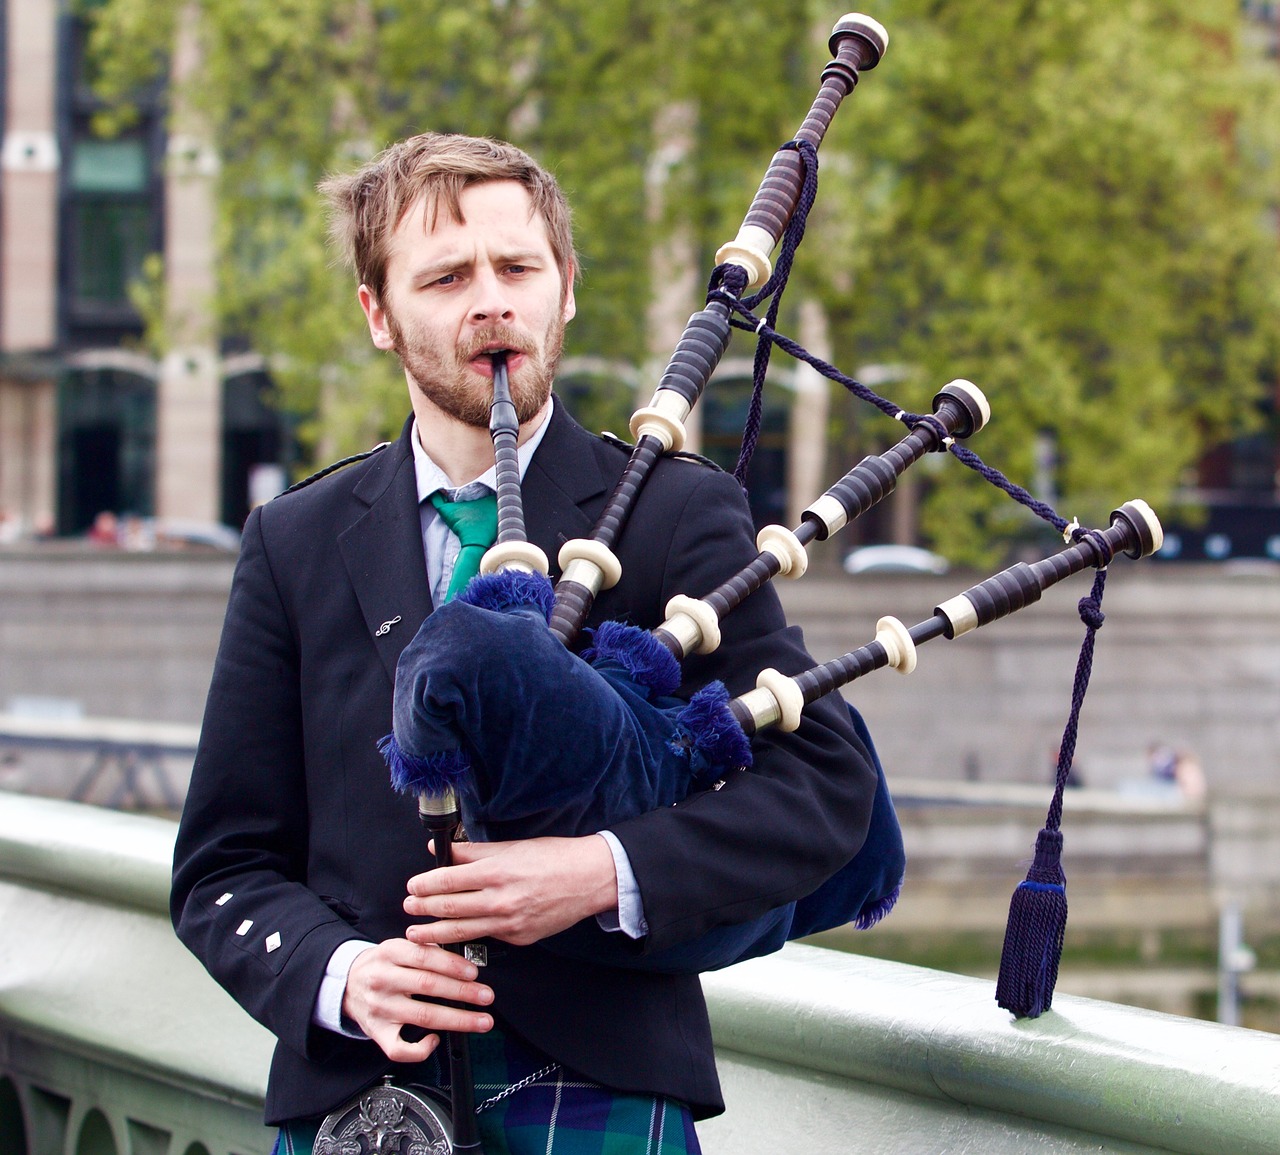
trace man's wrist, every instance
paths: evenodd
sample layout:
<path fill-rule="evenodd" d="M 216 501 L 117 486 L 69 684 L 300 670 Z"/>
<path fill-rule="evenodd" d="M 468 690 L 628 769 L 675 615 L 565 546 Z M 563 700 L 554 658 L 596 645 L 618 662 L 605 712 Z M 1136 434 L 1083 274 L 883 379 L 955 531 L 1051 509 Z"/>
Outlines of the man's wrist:
<path fill-rule="evenodd" d="M 363 1039 L 368 1038 L 356 1023 L 344 1014 L 342 1008 L 349 973 L 355 959 L 376 945 L 365 940 L 351 939 L 343 942 L 336 948 L 330 958 L 313 1007 L 312 1020 L 315 1025 L 350 1038 Z"/>

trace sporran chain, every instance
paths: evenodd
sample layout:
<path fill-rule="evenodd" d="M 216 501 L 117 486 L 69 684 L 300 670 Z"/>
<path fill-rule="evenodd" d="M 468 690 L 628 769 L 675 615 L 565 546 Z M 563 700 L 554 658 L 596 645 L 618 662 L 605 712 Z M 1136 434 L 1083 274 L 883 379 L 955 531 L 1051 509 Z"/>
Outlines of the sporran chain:
<path fill-rule="evenodd" d="M 485 1100 L 476 1106 L 475 1113 L 479 1114 L 512 1095 L 560 1069 L 561 1064 L 553 1062 L 517 1081 L 495 1095 Z"/>

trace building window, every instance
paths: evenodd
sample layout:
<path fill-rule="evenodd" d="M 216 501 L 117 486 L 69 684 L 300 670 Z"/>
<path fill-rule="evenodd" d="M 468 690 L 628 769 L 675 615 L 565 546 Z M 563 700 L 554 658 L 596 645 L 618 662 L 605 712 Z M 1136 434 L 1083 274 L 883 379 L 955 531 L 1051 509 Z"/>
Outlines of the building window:
<path fill-rule="evenodd" d="M 141 139 L 107 140 L 81 140 L 74 142 L 70 178 L 70 224 L 68 237 L 71 310 L 79 316 L 107 313 L 132 317 L 136 315 L 129 300 L 128 289 L 131 282 L 140 276 L 145 256 L 155 248 L 150 206 L 147 149 Z"/>
<path fill-rule="evenodd" d="M 760 433 L 747 475 L 747 496 L 753 520 L 757 527 L 785 523 L 787 515 L 787 482 L 788 434 L 793 393 L 775 388 L 764 405 Z M 752 382 L 748 379 L 735 380 L 717 377 L 708 387 L 701 400 L 703 455 L 731 473 L 737 464 L 752 395 Z"/>
<path fill-rule="evenodd" d="M 242 527 L 251 509 L 278 495 L 289 482 L 288 468 L 298 456 L 292 419 L 272 405 L 272 383 L 264 370 L 252 370 L 228 375 L 223 382 L 222 435 L 221 521 L 228 526 Z"/>
<path fill-rule="evenodd" d="M 59 382 L 58 411 L 58 532 L 64 535 L 84 533 L 101 513 L 147 517 L 154 514 L 154 464 L 156 393 L 154 380 L 126 371 L 102 368 L 68 370 Z"/>
<path fill-rule="evenodd" d="M 162 88 L 158 84 L 136 94 L 137 126 L 122 136 L 104 140 L 93 131 L 93 119 L 102 107 L 87 81 L 84 21 L 67 15 L 62 26 L 63 82 L 60 87 L 60 145 L 66 161 L 62 170 L 60 260 L 60 320 L 63 340 L 73 348 L 105 347 L 141 336 L 144 321 L 130 299 L 130 286 L 140 278 L 147 255 L 163 249 L 163 162 L 165 141 L 162 112 Z"/>

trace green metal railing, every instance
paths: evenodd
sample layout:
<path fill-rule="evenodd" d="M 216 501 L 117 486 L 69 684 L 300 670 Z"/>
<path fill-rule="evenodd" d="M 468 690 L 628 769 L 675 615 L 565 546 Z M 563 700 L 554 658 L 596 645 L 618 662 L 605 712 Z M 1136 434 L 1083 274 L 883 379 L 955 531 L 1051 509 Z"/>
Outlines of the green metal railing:
<path fill-rule="evenodd" d="M 705 978 L 729 1112 L 698 1127 L 708 1155 L 753 1155 L 790 1142 L 811 1155 L 928 1155 L 932 1153 L 1182 1152 L 1194 1155 L 1274 1155 L 1280 1151 L 1280 1037 L 1060 995 L 1050 1014 L 1017 1023 L 993 1003 L 992 983 L 809 947 L 796 947 Z M 222 993 L 174 938 L 166 914 L 173 823 L 38 798 L 0 793 L 0 1094 L 0 1155 L 266 1155 L 274 1138 L 259 1120 L 272 1039 Z"/>
<path fill-rule="evenodd" d="M 38 798 L 0 794 L 0 924 L 7 928 L 0 944 L 0 1152 L 16 1155 L 266 1155 L 274 1139 L 260 1119 L 272 1038 L 229 999 L 176 940 L 167 917 L 168 884 L 175 827 L 171 822 Z"/>

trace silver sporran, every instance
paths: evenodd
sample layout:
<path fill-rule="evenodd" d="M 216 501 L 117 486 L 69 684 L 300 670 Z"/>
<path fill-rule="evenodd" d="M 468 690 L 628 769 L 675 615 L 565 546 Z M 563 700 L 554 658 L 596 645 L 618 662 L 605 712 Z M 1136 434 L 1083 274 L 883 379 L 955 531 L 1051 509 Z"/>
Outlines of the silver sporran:
<path fill-rule="evenodd" d="M 318 1131 L 314 1146 L 314 1155 L 450 1155 L 452 1148 L 452 1126 L 448 1109 L 435 1093 L 425 1088 L 395 1086 L 388 1076 L 383 1083 L 370 1088 L 326 1116 Z"/>

